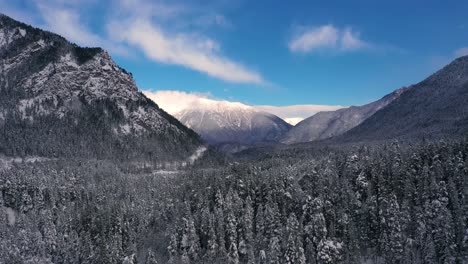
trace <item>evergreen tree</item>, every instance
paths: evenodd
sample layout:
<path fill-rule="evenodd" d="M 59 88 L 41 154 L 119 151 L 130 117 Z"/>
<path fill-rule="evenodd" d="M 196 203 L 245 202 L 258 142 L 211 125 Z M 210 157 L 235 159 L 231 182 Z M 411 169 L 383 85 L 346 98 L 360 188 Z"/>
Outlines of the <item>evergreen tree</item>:
<path fill-rule="evenodd" d="M 456 248 L 455 239 L 455 232 L 454 234 L 452 215 L 450 211 L 447 207 L 449 202 L 448 195 L 445 182 L 442 181 L 432 187 L 436 195 L 432 201 L 428 205 L 429 212 L 427 213 L 430 220 L 437 257 L 441 263 L 453 263 L 455 259 L 455 252 Z"/>
<path fill-rule="evenodd" d="M 189 262 L 198 260 L 200 252 L 200 243 L 198 235 L 195 228 L 193 218 L 189 212 L 188 218 L 183 218 L 184 226 L 181 240 L 180 245 L 182 253 L 182 260 L 185 262 Z"/>
<path fill-rule="evenodd" d="M 265 236 L 264 238 L 265 230 L 265 223 L 264 208 L 262 204 L 258 205 L 255 217 L 255 236 L 256 246 L 259 250 L 266 249 L 267 247 L 267 243 L 265 243 Z"/>
<path fill-rule="evenodd" d="M 156 264 L 158 263 L 155 256 L 153 251 L 150 249 L 148 249 L 147 254 L 145 260 L 145 264 Z"/>
<path fill-rule="evenodd" d="M 313 198 L 308 195 L 305 205 L 303 206 L 304 218 L 304 227 L 306 246 L 306 257 L 308 261 L 313 262 L 317 259 L 318 247 L 321 241 L 325 240 L 327 233 L 325 218 L 323 214 L 323 201 L 319 198 Z"/>
<path fill-rule="evenodd" d="M 226 230 L 228 250 L 229 263 L 235 264 L 239 263 L 239 256 L 237 244 L 237 220 L 233 212 L 231 211 L 228 213 L 227 220 Z"/>
<path fill-rule="evenodd" d="M 215 196 L 215 208 L 216 228 L 215 226 L 216 232 L 216 236 L 218 240 L 218 244 L 217 242 L 219 248 L 218 253 L 220 258 L 224 258 L 227 256 L 226 247 L 225 236 L 224 211 L 224 199 L 219 189 L 216 193 Z"/>
<path fill-rule="evenodd" d="M 239 243 L 239 252 L 242 257 L 242 262 L 249 263 L 255 263 L 255 258 L 253 244 L 254 243 L 253 236 L 254 236 L 253 231 L 254 214 L 252 205 L 252 201 L 250 197 L 251 196 L 247 196 L 244 207 L 243 220 L 241 223 L 241 235 Z"/>
<path fill-rule="evenodd" d="M 168 251 L 169 259 L 168 263 L 174 263 L 176 258 L 180 255 L 179 254 L 178 248 L 179 248 L 177 239 L 176 234 L 172 233 L 170 237 L 170 241 L 169 244 L 167 248 Z"/>
<path fill-rule="evenodd" d="M 321 241 L 318 246 L 317 261 L 317 263 L 322 264 L 326 264 L 339 263 L 342 259 L 342 244 L 336 241 L 328 239 Z"/>
<path fill-rule="evenodd" d="M 217 243 L 218 240 L 216 235 L 215 226 L 215 220 L 214 215 L 210 214 L 209 221 L 208 229 L 208 233 L 206 253 L 208 259 L 211 260 L 215 259 L 218 253 L 219 246 Z"/>
<path fill-rule="evenodd" d="M 300 263 L 304 264 L 305 260 L 304 251 L 301 239 L 301 230 L 299 230 L 299 223 L 295 214 L 291 213 L 289 217 L 288 217 L 286 229 L 287 239 L 286 250 L 284 258 L 286 263 L 291 264 L 296 263 Z"/>
<path fill-rule="evenodd" d="M 281 263 L 281 247 L 279 238 L 275 235 L 274 236 L 270 238 L 270 241 L 268 247 L 268 252 L 266 256 L 268 263 L 273 264 L 277 264 Z M 263 256 L 259 257 L 262 258 L 262 257 Z"/>
<path fill-rule="evenodd" d="M 396 199 L 396 196 L 392 194 L 388 199 L 382 199 L 381 204 L 383 211 L 381 215 L 381 221 L 383 226 L 382 231 L 382 245 L 383 251 L 386 257 L 389 262 L 397 263 L 401 262 L 403 255 L 403 237 L 401 225 L 403 223 L 401 215 L 400 208 Z"/>

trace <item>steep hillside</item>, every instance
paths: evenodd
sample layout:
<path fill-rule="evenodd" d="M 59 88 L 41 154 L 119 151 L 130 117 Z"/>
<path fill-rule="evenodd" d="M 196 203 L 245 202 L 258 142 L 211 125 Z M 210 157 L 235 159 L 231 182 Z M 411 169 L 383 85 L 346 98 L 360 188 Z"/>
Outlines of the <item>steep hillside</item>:
<path fill-rule="evenodd" d="M 168 160 L 179 157 L 185 157 L 200 145 L 201 141 L 197 135 L 144 96 L 137 88 L 131 74 L 116 65 L 107 52 L 99 48 L 82 48 L 70 43 L 58 35 L 37 29 L 16 21 L 4 15 L 0 15 L 0 152 L 9 156 L 77 157 L 124 159 L 146 158 L 154 160 Z"/>
<path fill-rule="evenodd" d="M 408 88 L 401 88 L 386 96 L 377 101 L 361 106 L 354 106 L 334 111 L 320 112 L 300 122 L 289 131 L 281 140 L 282 143 L 290 144 L 303 142 L 307 142 L 324 139 L 343 134 L 347 131 L 358 125 L 375 113 L 386 106 L 401 95 Z"/>
<path fill-rule="evenodd" d="M 397 138 L 419 138 L 434 139 L 448 137 L 453 138 L 465 136 L 468 130 L 468 55 L 457 59 L 425 80 L 415 85 L 386 107 L 377 112 L 361 124 L 335 140 L 342 142 L 353 142 L 360 141 L 381 140 Z"/>

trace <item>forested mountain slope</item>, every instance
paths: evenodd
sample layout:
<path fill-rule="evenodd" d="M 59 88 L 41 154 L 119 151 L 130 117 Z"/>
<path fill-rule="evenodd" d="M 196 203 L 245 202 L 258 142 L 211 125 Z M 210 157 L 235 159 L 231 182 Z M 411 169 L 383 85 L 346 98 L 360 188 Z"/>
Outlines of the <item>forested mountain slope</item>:
<path fill-rule="evenodd" d="M 346 108 L 333 111 L 320 112 L 302 121 L 289 130 L 281 140 L 282 143 L 290 144 L 324 139 L 340 135 L 360 124 L 379 110 L 383 108 L 397 98 L 409 88 L 405 87 L 397 90 L 385 96 L 379 100 L 362 106 L 353 106 Z"/>
<path fill-rule="evenodd" d="M 339 142 L 355 142 L 392 139 L 395 138 L 424 138 L 431 139 L 447 137 L 463 137 L 468 131 L 468 55 L 457 59 L 425 80 L 413 86 L 386 107 L 377 112 L 358 126 L 336 139 Z"/>
<path fill-rule="evenodd" d="M 198 135 L 161 109 L 138 90 L 131 74 L 116 65 L 107 52 L 99 48 L 84 48 L 74 45 L 58 35 L 37 29 L 16 21 L 4 15 L 0 15 L 0 153 L 11 156 L 76 157 L 122 159 L 142 158 L 156 160 L 168 160 L 179 157 L 186 157 L 202 143 Z"/>

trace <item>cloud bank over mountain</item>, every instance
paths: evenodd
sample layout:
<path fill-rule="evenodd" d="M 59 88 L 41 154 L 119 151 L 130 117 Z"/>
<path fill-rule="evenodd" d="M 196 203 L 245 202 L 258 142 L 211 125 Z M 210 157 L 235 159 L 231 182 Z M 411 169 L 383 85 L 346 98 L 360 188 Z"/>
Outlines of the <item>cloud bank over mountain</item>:
<path fill-rule="evenodd" d="M 345 106 L 333 105 L 297 105 L 283 106 L 261 105 L 254 105 L 250 106 L 239 102 L 235 102 L 214 98 L 211 94 L 191 93 L 173 90 L 165 90 L 151 91 L 147 90 L 143 93 L 149 98 L 156 102 L 159 106 L 169 113 L 173 115 L 190 108 L 195 108 L 203 106 L 205 108 L 210 105 L 215 106 L 219 105 L 220 103 L 231 104 L 235 104 L 241 106 L 250 107 L 276 115 L 292 125 L 294 125 L 304 119 L 320 111 L 333 111 L 344 107 Z"/>

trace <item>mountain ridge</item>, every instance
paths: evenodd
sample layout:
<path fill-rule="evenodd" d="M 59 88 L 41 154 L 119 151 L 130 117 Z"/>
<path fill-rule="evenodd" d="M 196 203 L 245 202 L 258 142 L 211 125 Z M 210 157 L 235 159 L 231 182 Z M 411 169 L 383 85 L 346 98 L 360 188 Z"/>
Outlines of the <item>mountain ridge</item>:
<path fill-rule="evenodd" d="M 287 132 L 280 141 L 281 143 L 290 144 L 308 142 L 325 139 L 340 135 L 358 125 L 379 110 L 383 108 L 397 98 L 409 88 L 407 87 L 402 87 L 376 101 L 360 106 L 353 106 L 332 111 L 328 111 L 320 112 L 298 123 Z"/>
<path fill-rule="evenodd" d="M 119 157 L 125 159 L 143 158 L 156 159 L 168 159 L 172 156 L 181 158 L 193 152 L 202 142 L 196 133 L 187 128 L 176 119 L 161 109 L 138 89 L 131 74 L 115 64 L 107 52 L 100 48 L 83 48 L 69 42 L 61 36 L 32 27 L 3 15 L 0 18 L 0 106 L 1 145 L 0 151 L 12 156 L 33 155 L 56 157 L 65 156 L 69 157 L 76 156 L 107 158 Z"/>
<path fill-rule="evenodd" d="M 415 85 L 386 107 L 377 112 L 358 126 L 332 141 L 339 142 L 351 142 L 396 139 L 404 139 L 419 138 L 434 139 L 448 137 L 464 137 L 468 131 L 468 56 L 463 56 L 454 60 L 449 64 Z"/>

